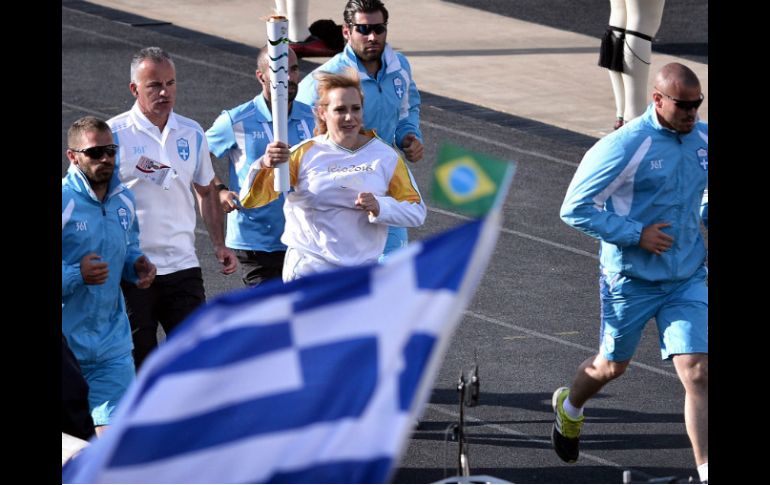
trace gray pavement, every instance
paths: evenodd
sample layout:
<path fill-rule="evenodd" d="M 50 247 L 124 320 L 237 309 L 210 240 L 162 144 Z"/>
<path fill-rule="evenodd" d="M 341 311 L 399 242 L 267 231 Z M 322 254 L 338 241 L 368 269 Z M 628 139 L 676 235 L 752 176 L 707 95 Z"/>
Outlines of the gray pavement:
<path fill-rule="evenodd" d="M 456 334 L 436 382 L 420 428 L 414 434 L 394 482 L 423 484 L 444 478 L 444 466 L 452 475 L 457 443 L 444 444 L 445 429 L 458 418 L 456 383 L 461 369 L 470 369 L 477 353 L 482 382 L 480 406 L 467 410 L 471 471 L 521 483 L 621 483 L 623 469 L 633 469 L 637 478 L 695 474 L 683 420 L 683 392 L 671 365 L 660 361 L 655 329 L 649 327 L 630 370 L 589 403 L 581 459 L 574 466 L 562 463 L 550 448 L 551 392 L 570 380 L 578 363 L 593 353 L 598 337 L 597 242 L 565 226 L 558 218 L 558 207 L 581 156 L 597 135 L 590 126 L 594 117 L 612 121 L 612 103 L 605 73 L 594 77 L 595 56 L 588 37 L 435 0 L 410 2 L 386 1 L 393 17 L 390 40 L 410 56 L 423 97 L 422 126 L 426 141 L 425 160 L 411 167 L 430 207 L 426 225 L 411 232 L 412 239 L 421 239 L 461 222 L 459 215 L 436 208 L 427 193 L 439 143 L 449 141 L 496 157 L 518 161 L 518 171 L 504 208 L 504 228 L 486 275 Z M 208 127 L 223 108 L 230 108 L 255 95 L 258 88 L 253 76 L 255 47 L 263 42 L 264 31 L 258 17 L 269 11 L 272 1 L 187 1 L 184 7 L 147 1 L 100 1 L 96 4 L 62 0 L 62 154 L 67 125 L 87 113 L 109 118 L 131 107 L 133 100 L 128 91 L 128 65 L 132 54 L 141 47 L 160 44 L 175 58 L 179 85 L 177 111 Z M 505 76 L 509 92 L 523 84 L 534 93 L 565 90 L 569 80 L 556 80 L 537 54 L 562 49 L 561 55 L 590 96 L 572 95 L 557 101 L 567 111 L 583 114 L 576 120 L 535 115 L 532 99 L 510 104 L 495 82 Z M 458 25 L 463 20 L 480 27 L 491 18 L 501 23 L 497 33 L 512 30 L 529 41 L 530 48 L 507 44 L 514 34 L 492 40 L 483 27 L 462 42 L 464 53 L 497 49 L 477 71 L 468 68 L 469 56 L 419 55 L 430 50 L 453 50 L 437 41 L 437 25 Z M 197 244 L 208 296 L 242 287 L 239 278 L 220 275 L 205 233 L 201 228 Z M 338 1 L 312 1 L 311 18 L 329 18 L 315 9 L 342 4 Z M 429 11 L 431 22 L 419 22 L 420 16 L 407 14 L 410 4 L 422 13 Z M 707 66 L 696 65 L 707 93 Z M 484 88 L 468 89 L 472 78 L 484 79 Z M 591 96 L 606 96 L 606 103 L 595 105 Z M 215 171 L 224 175 L 226 166 L 217 160 Z M 315 64 L 303 61 L 300 67 L 307 72 Z"/>

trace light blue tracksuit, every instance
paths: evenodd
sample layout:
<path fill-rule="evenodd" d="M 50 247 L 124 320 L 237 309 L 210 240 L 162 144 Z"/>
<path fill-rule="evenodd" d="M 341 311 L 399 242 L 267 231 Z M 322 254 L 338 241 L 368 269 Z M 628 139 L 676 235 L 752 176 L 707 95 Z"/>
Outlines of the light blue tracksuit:
<path fill-rule="evenodd" d="M 131 356 L 133 345 L 130 326 L 120 285 L 121 278 L 136 284 L 138 278 L 133 265 L 142 254 L 139 245 L 139 228 L 135 213 L 135 201 L 132 192 L 119 182 L 116 170 L 109 185 L 104 202 L 98 200 L 85 177 L 76 166 L 71 165 L 62 181 L 62 330 L 72 351 L 76 357 L 90 386 L 89 401 L 95 425 L 108 424 L 117 402 L 133 376 L 133 363 Z M 110 267 L 107 281 L 99 285 L 86 285 L 80 272 L 80 261 L 88 253 L 95 253 Z"/>
<path fill-rule="evenodd" d="M 668 359 L 676 354 L 708 353 L 708 297 L 705 262 L 706 251 L 700 228 L 701 219 L 707 224 L 708 203 L 704 193 L 708 183 L 708 124 L 699 121 L 689 134 L 681 134 L 663 127 L 658 120 L 654 106 L 650 104 L 645 113 L 601 140 L 586 153 L 569 187 L 561 209 L 561 217 L 567 224 L 601 240 L 600 296 L 602 305 L 600 339 L 600 354 L 610 361 L 625 361 L 632 358 L 647 322 L 654 317 L 657 325 L 662 359 Z M 673 247 L 659 255 L 641 248 L 639 244 L 642 228 L 655 223 L 671 223 L 661 230 L 673 237 Z"/>
<path fill-rule="evenodd" d="M 274 140 L 272 129 L 272 113 L 262 94 L 253 99 L 230 110 L 223 111 L 206 133 L 210 151 L 219 158 L 227 155 L 229 162 L 229 189 L 238 193 L 245 182 L 251 164 L 264 154 L 266 146 Z M 285 224 L 283 211 L 284 195 L 281 194 L 278 199 L 263 207 L 248 209 L 243 208 L 229 213 L 227 217 L 227 227 L 226 246 L 235 249 L 271 252 L 285 251 L 286 247 L 280 240 Z M 288 144 L 292 146 L 312 137 L 315 123 L 311 107 L 295 101 L 288 116 Z"/>

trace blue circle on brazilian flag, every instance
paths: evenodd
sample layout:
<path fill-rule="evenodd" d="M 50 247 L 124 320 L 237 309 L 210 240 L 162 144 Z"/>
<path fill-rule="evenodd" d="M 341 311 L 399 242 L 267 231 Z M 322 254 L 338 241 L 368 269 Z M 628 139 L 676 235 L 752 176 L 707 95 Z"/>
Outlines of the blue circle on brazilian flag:
<path fill-rule="evenodd" d="M 478 178 L 474 170 L 470 167 L 461 165 L 455 168 L 451 173 L 449 177 L 449 183 L 452 190 L 459 195 L 464 195 L 472 193 L 476 188 L 478 184 Z"/>

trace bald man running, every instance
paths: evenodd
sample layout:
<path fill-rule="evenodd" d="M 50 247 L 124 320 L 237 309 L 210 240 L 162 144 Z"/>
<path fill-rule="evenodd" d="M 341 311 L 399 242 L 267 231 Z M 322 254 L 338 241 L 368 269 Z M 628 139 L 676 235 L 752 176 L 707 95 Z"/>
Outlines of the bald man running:
<path fill-rule="evenodd" d="M 697 111 L 703 100 L 700 83 L 693 71 L 678 62 L 664 65 L 656 77 L 651 102 L 643 114 L 601 140 L 585 154 L 566 193 L 560 216 L 567 224 L 601 241 L 600 262 L 600 299 L 602 308 L 599 353 L 580 364 L 571 386 L 556 389 L 552 401 L 556 419 L 551 438 L 555 451 L 565 462 L 576 462 L 579 452 L 579 438 L 584 419 L 582 406 L 608 383 L 623 374 L 631 361 L 647 322 L 654 317 L 659 333 L 662 359 L 672 361 L 685 390 L 685 422 L 702 482 L 708 481 L 708 303 L 706 251 L 700 228 L 701 219 L 707 225 L 708 143 L 708 124 L 698 120 Z"/>

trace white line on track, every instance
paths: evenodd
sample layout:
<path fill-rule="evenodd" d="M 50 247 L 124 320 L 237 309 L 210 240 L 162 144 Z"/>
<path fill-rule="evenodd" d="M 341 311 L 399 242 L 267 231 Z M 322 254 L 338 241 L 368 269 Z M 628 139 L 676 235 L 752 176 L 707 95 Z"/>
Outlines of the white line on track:
<path fill-rule="evenodd" d="M 490 323 L 503 327 L 527 334 L 531 336 L 547 340 L 562 345 L 571 347 L 588 352 L 590 354 L 596 354 L 597 349 L 585 346 L 547 334 L 516 325 L 472 311 L 466 309 L 465 315 Z M 631 361 L 630 365 L 642 369 L 667 377 L 678 379 L 677 373 L 666 371 L 662 369 L 635 361 Z"/>
<path fill-rule="evenodd" d="M 113 115 L 94 110 L 62 101 L 62 106 L 75 110 L 80 111 L 94 115 L 99 116 L 106 119 L 111 118 Z"/>
<path fill-rule="evenodd" d="M 182 60 L 194 64 L 203 66 L 228 73 L 253 79 L 254 78 L 253 74 L 249 74 L 222 66 L 186 56 L 169 51 L 169 54 L 174 61 Z M 146 45 L 133 42 L 115 36 L 99 33 L 69 25 L 62 25 L 62 28 L 75 31 L 116 42 L 141 48 L 146 47 Z"/>
<path fill-rule="evenodd" d="M 496 140 L 458 130 L 427 121 L 421 119 L 420 123 L 431 128 L 448 132 L 454 135 L 469 138 L 486 144 L 495 146 L 515 152 L 532 156 L 560 164 L 573 167 L 577 167 L 579 164 L 575 162 L 569 161 L 548 155 L 540 152 L 522 149 Z"/>
<path fill-rule="evenodd" d="M 518 231 L 503 227 L 501 228 L 501 232 L 524 238 L 564 250 L 578 255 L 585 256 L 598 260 L 599 259 L 597 255 L 583 250 L 532 235 Z M 431 207 L 427 207 L 430 211 L 463 220 L 468 221 L 472 219 L 463 215 L 437 208 Z"/>

